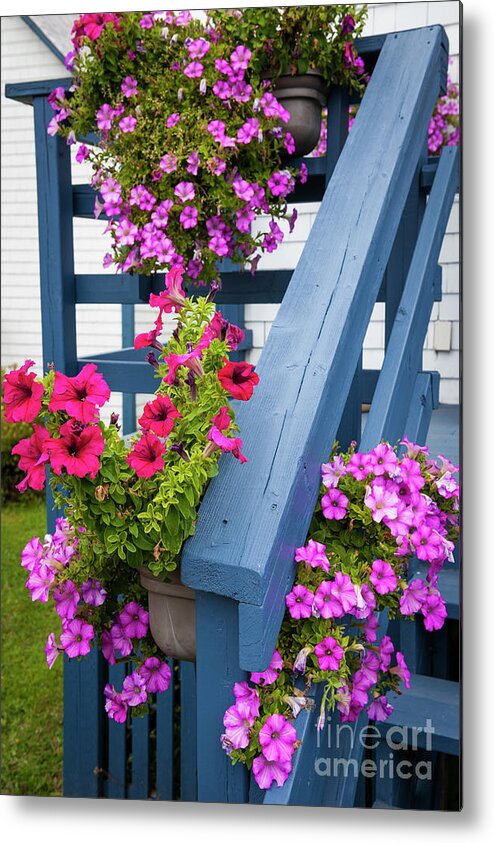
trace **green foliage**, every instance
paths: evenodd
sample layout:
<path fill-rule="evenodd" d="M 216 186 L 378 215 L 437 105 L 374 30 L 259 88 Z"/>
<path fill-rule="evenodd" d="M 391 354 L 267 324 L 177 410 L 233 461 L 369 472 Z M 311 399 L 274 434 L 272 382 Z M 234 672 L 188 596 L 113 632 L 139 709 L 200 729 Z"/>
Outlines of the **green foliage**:
<path fill-rule="evenodd" d="M 252 62 L 260 79 L 266 76 L 275 79 L 284 74 L 304 74 L 310 69 L 319 71 L 328 84 L 345 84 L 358 91 L 362 90 L 362 84 L 354 67 L 346 68 L 342 60 L 346 42 L 353 44 L 354 38 L 362 33 L 367 15 L 367 5 L 328 4 L 324 6 L 309 5 L 284 7 L 271 6 L 246 8 L 241 10 L 225 10 L 219 9 L 209 12 L 211 22 L 220 28 L 222 33 L 248 46 L 255 53 Z M 351 33 L 341 34 L 343 21 L 348 14 L 354 18 L 355 28 Z"/>

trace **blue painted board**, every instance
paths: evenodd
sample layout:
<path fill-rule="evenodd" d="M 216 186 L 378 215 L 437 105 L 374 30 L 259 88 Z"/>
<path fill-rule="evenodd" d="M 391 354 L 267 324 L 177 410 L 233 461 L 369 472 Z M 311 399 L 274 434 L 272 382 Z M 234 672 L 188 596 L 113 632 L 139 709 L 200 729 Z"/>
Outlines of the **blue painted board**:
<path fill-rule="evenodd" d="M 143 800 L 149 798 L 149 764 L 150 760 L 149 743 L 149 714 L 142 717 L 135 717 L 131 719 L 132 754 L 131 775 L 131 780 L 128 787 L 127 798 L 136 800 L 139 799 Z"/>
<path fill-rule="evenodd" d="M 187 584 L 240 600 L 240 664 L 251 669 L 263 669 L 269 661 L 283 613 L 283 598 L 293 578 L 293 551 L 304 541 L 319 489 L 320 465 L 328 454 L 337 429 L 361 346 L 408 193 L 442 72 L 439 52 L 444 39 L 442 27 L 429 28 L 388 36 L 353 127 L 338 162 L 298 266 L 295 271 L 257 367 L 261 381 L 251 402 L 239 408 L 237 417 L 250 463 L 240 466 L 224 461 L 218 477 L 212 481 L 202 504 L 195 536 L 184 545 L 182 578 Z"/>
<path fill-rule="evenodd" d="M 423 343 L 433 303 L 433 279 L 455 192 L 458 168 L 458 148 L 448 147 L 443 150 L 410 266 L 405 287 L 396 316 L 366 427 L 366 435 L 370 441 L 377 442 L 383 437 L 395 441 L 403 430 L 408 410 L 407 397 L 412 391 L 417 373 L 417 361 L 421 360 Z"/>
<path fill-rule="evenodd" d="M 100 797 L 102 793 L 105 769 L 105 728 L 104 698 L 105 668 L 101 654 L 94 649 L 88 655 L 80 660 L 70 660 L 64 657 L 64 716 L 63 733 L 64 741 L 63 786 L 64 797 Z"/>
<path fill-rule="evenodd" d="M 172 681 L 166 692 L 156 695 L 156 796 L 157 800 L 169 801 L 173 799 L 174 792 L 173 788 L 174 782 L 174 680 L 174 661 L 170 659 L 169 664 L 172 671 Z"/>
<path fill-rule="evenodd" d="M 197 695 L 196 682 L 196 669 L 194 663 L 186 662 L 180 662 L 180 789 L 180 801 L 197 801 L 197 751 L 198 729 Z"/>
<path fill-rule="evenodd" d="M 126 724 L 120 724 L 108 718 L 107 728 L 108 732 L 107 740 L 108 744 L 108 767 L 105 785 L 105 797 L 115 799 L 126 799 L 126 788 L 127 746 L 126 735 L 127 729 Z M 118 692 L 123 684 L 127 672 L 125 663 L 120 663 L 108 668 L 108 680 Z M 103 699 L 100 704 L 103 706 Z"/>

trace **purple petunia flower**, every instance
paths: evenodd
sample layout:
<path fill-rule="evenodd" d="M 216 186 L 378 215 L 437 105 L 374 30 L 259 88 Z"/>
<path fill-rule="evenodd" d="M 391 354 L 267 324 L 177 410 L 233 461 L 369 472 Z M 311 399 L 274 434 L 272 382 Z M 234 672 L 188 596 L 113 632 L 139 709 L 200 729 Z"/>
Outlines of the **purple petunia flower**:
<path fill-rule="evenodd" d="M 57 614 L 62 618 L 71 619 L 75 617 L 80 597 L 79 593 L 74 582 L 69 579 L 56 586 L 53 593 L 53 598 L 56 605 Z"/>
<path fill-rule="evenodd" d="M 90 642 L 94 637 L 95 633 L 91 624 L 87 623 L 81 619 L 76 618 L 68 621 L 60 637 L 61 645 L 69 658 L 74 658 L 87 655 L 90 651 Z"/>
<path fill-rule="evenodd" d="M 195 198 L 195 191 L 194 186 L 192 182 L 186 182 L 182 181 L 174 188 L 174 193 L 177 197 L 179 201 L 183 203 L 191 201 Z"/>
<path fill-rule="evenodd" d="M 163 693 L 168 689 L 171 679 L 171 670 L 168 664 L 155 657 L 148 657 L 144 662 L 139 669 L 139 674 L 144 680 L 146 688 L 149 693 Z"/>
<path fill-rule="evenodd" d="M 365 479 L 366 476 L 372 472 L 372 458 L 370 454 L 354 453 L 347 464 L 347 473 L 350 473 L 358 481 Z"/>
<path fill-rule="evenodd" d="M 123 94 L 126 98 L 130 98 L 137 95 L 137 86 L 138 84 L 136 79 L 130 76 L 126 76 L 121 84 L 121 90 Z"/>
<path fill-rule="evenodd" d="M 147 693 L 145 679 L 136 671 L 125 678 L 123 682 L 123 689 L 121 695 L 122 700 L 126 702 L 131 707 L 139 705 L 147 701 Z"/>
<path fill-rule="evenodd" d="M 187 205 L 182 211 L 180 215 L 180 222 L 183 226 L 184 229 L 189 229 L 193 228 L 197 225 L 198 217 L 198 211 L 196 207 Z"/>
<path fill-rule="evenodd" d="M 404 591 L 400 601 L 400 611 L 402 615 L 409 615 L 414 614 L 420 610 L 427 598 L 427 587 L 425 583 L 422 579 L 415 579 L 410 582 Z"/>
<path fill-rule="evenodd" d="M 44 549 L 38 537 L 34 536 L 25 546 L 21 555 L 21 566 L 30 571 L 37 567 L 43 557 Z"/>
<path fill-rule="evenodd" d="M 390 636 L 384 635 L 380 643 L 379 653 L 380 665 L 380 670 L 387 671 L 391 662 L 391 657 L 394 651 L 394 646 Z"/>
<path fill-rule="evenodd" d="M 248 706 L 252 717 L 255 717 L 259 714 L 260 700 L 259 694 L 257 690 L 249 685 L 248 682 L 244 681 L 235 683 L 233 690 L 237 703 L 243 703 Z"/>
<path fill-rule="evenodd" d="M 344 651 L 333 636 L 327 636 L 315 646 L 314 651 L 318 661 L 320 669 L 324 671 L 333 670 L 338 670 L 344 655 Z"/>
<path fill-rule="evenodd" d="M 326 546 L 323 544 L 310 539 L 306 546 L 297 548 L 295 554 L 295 562 L 304 562 L 307 567 L 315 568 L 320 567 L 323 571 L 328 572 L 331 567 L 326 555 Z"/>
<path fill-rule="evenodd" d="M 393 569 L 389 563 L 380 559 L 375 559 L 372 564 L 372 572 L 370 575 L 370 580 L 377 592 L 382 595 L 389 593 L 395 590 L 397 585 L 397 579 Z"/>
<path fill-rule="evenodd" d="M 326 463 L 321 466 L 322 482 L 328 489 L 336 488 L 340 478 L 346 474 L 346 468 L 343 460 L 341 456 L 337 456 L 330 462 Z"/>
<path fill-rule="evenodd" d="M 282 669 L 283 664 L 282 659 L 278 651 L 275 649 L 270 664 L 266 670 L 262 672 L 255 672 L 251 673 L 251 680 L 254 684 L 258 684 L 266 686 L 275 682 L 278 676 L 279 671 Z"/>
<path fill-rule="evenodd" d="M 341 492 L 337 489 L 329 489 L 327 493 L 321 498 L 321 503 L 323 514 L 328 520 L 342 520 L 346 515 L 348 503 L 348 498 Z"/>
<path fill-rule="evenodd" d="M 84 582 L 81 587 L 82 597 L 86 604 L 91 605 L 96 607 L 102 605 L 105 601 L 107 594 L 106 590 L 102 587 L 100 582 L 91 578 L 90 578 Z"/>
<path fill-rule="evenodd" d="M 379 478 L 372 482 L 370 487 L 367 487 L 364 499 L 365 505 L 371 510 L 373 520 L 378 523 L 381 522 L 384 516 L 392 520 L 397 517 L 399 500 L 398 495 L 394 490 L 395 484 L 389 485 L 389 481 L 381 482 L 383 478 Z"/>
<path fill-rule="evenodd" d="M 424 616 L 424 625 L 426 630 L 430 632 L 436 630 L 441 629 L 447 616 L 447 610 L 443 599 L 439 593 L 430 593 L 421 608 L 421 611 Z"/>
<path fill-rule="evenodd" d="M 268 789 L 275 780 L 278 787 L 282 786 L 286 780 L 292 768 L 291 760 L 285 762 L 269 761 L 263 754 L 253 759 L 252 770 L 256 783 L 262 789 Z"/>
<path fill-rule="evenodd" d="M 178 124 L 180 120 L 180 114 L 175 112 L 168 117 L 166 124 L 167 128 L 171 128 Z"/>
<path fill-rule="evenodd" d="M 286 605 L 292 618 L 296 619 L 307 618 L 311 616 L 312 612 L 312 607 L 314 600 L 314 594 L 303 585 L 296 585 L 286 597 Z"/>
<path fill-rule="evenodd" d="M 127 638 L 136 638 L 141 639 L 147 635 L 149 618 L 149 613 L 133 600 L 125 605 L 119 614 L 119 622 Z"/>
<path fill-rule="evenodd" d="M 47 565 L 40 563 L 31 571 L 26 583 L 26 587 L 31 593 L 31 600 L 47 603 L 50 589 L 55 577 L 54 573 Z"/>
<path fill-rule="evenodd" d="M 328 581 L 323 581 L 318 587 L 314 595 L 314 606 L 317 610 L 320 616 L 326 619 L 335 617 L 337 618 L 342 617 L 345 613 L 341 602 L 333 590 L 333 583 Z"/>
<path fill-rule="evenodd" d="M 159 165 L 161 170 L 166 173 L 170 173 L 176 170 L 178 161 L 177 156 L 170 153 L 166 153 L 161 159 Z"/>
<path fill-rule="evenodd" d="M 259 732 L 259 742 L 262 748 L 262 753 L 267 760 L 284 763 L 290 760 L 294 751 L 294 745 L 297 739 L 295 730 L 285 717 L 279 714 L 274 714 L 267 717 Z"/>
<path fill-rule="evenodd" d="M 123 723 L 126 721 L 128 709 L 128 703 L 122 699 L 121 695 L 116 693 L 114 687 L 108 683 L 105 687 L 104 692 L 106 698 L 105 709 L 109 718 L 114 720 L 119 723 Z"/>
<path fill-rule="evenodd" d="M 56 642 L 54 633 L 50 633 L 48 637 L 44 652 L 46 656 L 46 660 L 49 670 L 52 667 L 55 661 L 59 654 L 60 650 Z"/>
<path fill-rule="evenodd" d="M 184 75 L 191 79 L 200 77 L 203 73 L 204 69 L 203 64 L 197 61 L 193 61 L 187 65 L 184 69 Z"/>
<path fill-rule="evenodd" d="M 383 721 L 387 720 L 394 710 L 387 700 L 386 696 L 379 696 L 373 700 L 371 704 L 367 707 L 367 712 L 370 720 Z"/>
<path fill-rule="evenodd" d="M 254 717 L 251 713 L 251 707 L 246 703 L 242 702 L 238 702 L 226 710 L 223 720 L 225 728 L 225 734 L 227 738 L 231 743 L 234 749 L 243 749 L 248 746 L 250 739 L 250 730 L 254 722 Z"/>

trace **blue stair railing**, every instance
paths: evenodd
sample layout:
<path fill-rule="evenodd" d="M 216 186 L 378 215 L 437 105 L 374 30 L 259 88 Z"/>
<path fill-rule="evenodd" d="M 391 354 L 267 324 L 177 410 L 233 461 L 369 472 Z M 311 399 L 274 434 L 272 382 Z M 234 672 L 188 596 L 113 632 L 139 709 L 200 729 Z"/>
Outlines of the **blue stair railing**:
<path fill-rule="evenodd" d="M 336 437 L 344 447 L 353 439 L 365 450 L 383 438 L 396 442 L 404 435 L 423 442 L 438 398 L 438 373 L 422 372 L 421 352 L 433 301 L 440 299 L 439 249 L 458 180 L 457 150 L 445 149 L 439 162 L 427 159 L 427 126 L 436 98 L 446 85 L 448 42 L 441 26 L 359 40 L 357 47 L 373 74 L 351 132 L 348 136 L 348 91 L 332 89 L 328 103 L 328 147 L 326 157 L 308 160 L 308 184 L 297 188 L 294 203 L 321 201 L 320 209 L 296 270 L 259 271 L 253 279 L 229 265 L 222 274 L 221 307 L 238 325 L 244 303 L 282 303 L 257 366 L 261 382 L 250 404 L 236 410 L 250 461 L 242 469 L 225 459 L 218 477 L 212 481 L 202 502 L 195 536 L 186 543 L 182 559 L 182 579 L 196 590 L 197 662 L 175 664 L 173 688 L 157 697 L 148 716 L 123 726 L 107 721 L 102 707 L 104 682 L 122 683 L 125 666 L 110 667 L 95 653 L 78 663 L 65 661 L 64 792 L 67 796 L 334 805 L 391 804 L 395 794 L 378 788 L 365 794 L 360 779 L 341 776 L 332 781 L 314 773 L 318 739 L 313 715 L 304 712 L 294 721 L 302 744 L 295 756 L 293 772 L 283 787 L 262 794 L 241 764 L 232 767 L 219 742 L 224 711 L 232 703 L 232 684 L 267 666 L 274 648 L 294 572 L 293 550 L 304 542 L 319 489 L 321 467 Z M 70 151 L 63 141 L 45 134 L 51 111 L 46 97 L 55 86 L 71 84 L 64 79 L 7 86 L 5 95 L 33 105 L 35 118 L 44 368 L 50 363 L 72 376 L 89 360 L 96 362 L 112 390 L 129 395 L 154 391 L 155 383 L 143 353 L 129 348 L 77 358 L 75 313 L 76 303 L 120 303 L 123 310 L 123 341 L 130 344 L 134 304 L 148 301 L 150 291 L 159 291 L 161 279 L 138 276 L 78 275 L 74 270 L 72 217 L 93 217 L 94 191 L 71 183 Z M 395 717 L 404 720 L 422 713 L 427 702 L 445 697 L 450 709 L 436 751 L 458 751 L 457 684 L 441 685 L 432 696 L 427 681 L 449 682 L 444 678 L 422 676 L 395 707 Z M 386 354 L 381 372 L 362 369 L 362 344 L 376 300 L 386 303 Z M 411 656 L 422 648 L 407 631 L 399 631 Z M 342 751 L 359 763 L 363 751 L 351 739 Z M 132 401 L 124 399 L 127 431 L 135 421 Z M 362 436 L 361 404 L 372 405 Z M 457 581 L 450 584 L 450 599 L 458 606 Z M 423 669 L 418 655 L 412 669 Z M 243 351 L 252 344 L 247 331 Z"/>

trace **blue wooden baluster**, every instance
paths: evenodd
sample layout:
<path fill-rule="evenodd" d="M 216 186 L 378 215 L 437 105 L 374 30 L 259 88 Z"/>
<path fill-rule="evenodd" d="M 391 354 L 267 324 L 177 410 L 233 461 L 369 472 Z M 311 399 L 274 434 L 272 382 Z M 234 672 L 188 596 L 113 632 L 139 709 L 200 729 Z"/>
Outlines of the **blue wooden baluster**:
<path fill-rule="evenodd" d="M 197 801 L 197 706 L 196 675 L 195 664 L 186 662 L 180 662 L 180 800 L 185 801 Z"/>
<path fill-rule="evenodd" d="M 105 785 L 105 794 L 106 798 L 121 799 L 126 799 L 126 765 L 127 757 L 126 734 L 126 724 L 117 723 L 113 720 L 108 720 L 108 767 Z M 115 688 L 120 693 L 126 674 L 126 666 L 123 662 L 109 667 L 108 674 L 108 680 Z"/>
<path fill-rule="evenodd" d="M 174 688 L 175 679 L 174 661 L 170 659 L 169 664 L 172 671 L 172 676 L 170 686 L 166 692 L 157 695 L 156 704 L 157 708 L 156 721 L 156 783 L 157 799 L 169 801 L 173 799 L 174 761 Z"/>
<path fill-rule="evenodd" d="M 240 764 L 233 766 L 219 743 L 223 728 L 223 717 L 227 708 L 234 704 L 233 686 L 235 682 L 247 680 L 247 675 L 240 670 L 238 660 L 238 608 L 235 601 L 204 592 L 197 592 L 196 604 L 197 652 L 196 672 L 197 684 L 197 762 L 198 780 L 197 799 L 201 802 L 248 802 L 248 775 L 245 766 Z"/>
<path fill-rule="evenodd" d="M 136 431 L 137 426 L 136 417 L 136 393 L 123 393 L 122 398 L 122 409 L 123 413 L 122 430 L 123 435 L 127 435 Z M 121 306 L 122 332 L 122 348 L 133 348 L 135 336 L 135 326 L 134 305 L 128 304 Z"/>
<path fill-rule="evenodd" d="M 128 799 L 148 799 L 149 795 L 149 715 L 142 717 L 131 718 L 132 751 L 132 765 L 131 782 L 128 788 Z"/>

